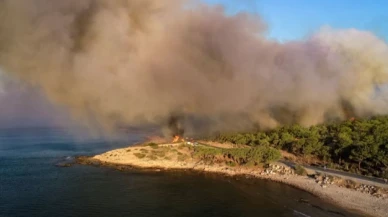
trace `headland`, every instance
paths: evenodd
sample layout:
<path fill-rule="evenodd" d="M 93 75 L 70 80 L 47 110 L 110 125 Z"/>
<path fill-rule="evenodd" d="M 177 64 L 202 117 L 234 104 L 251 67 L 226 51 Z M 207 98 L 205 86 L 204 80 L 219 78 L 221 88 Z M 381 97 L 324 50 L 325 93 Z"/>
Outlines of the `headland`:
<path fill-rule="evenodd" d="M 242 146 L 238 147 L 234 145 L 217 143 L 203 142 L 178 142 L 176 143 L 150 143 L 114 150 L 98 155 L 91 157 L 82 157 L 78 158 L 78 162 L 82 164 L 92 164 L 106 166 L 112 166 L 119 169 L 125 166 L 142 169 L 148 169 L 156 171 L 163 170 L 189 170 L 210 173 L 216 173 L 228 176 L 243 176 L 254 178 L 266 179 L 287 184 L 311 193 L 330 202 L 348 209 L 362 213 L 366 216 L 373 216 L 382 217 L 387 215 L 388 211 L 388 186 L 380 183 L 375 183 L 358 178 L 342 176 L 340 177 L 334 175 L 329 172 L 322 173 L 296 165 L 291 165 L 277 161 L 272 161 L 272 158 L 276 158 L 271 151 L 261 150 L 252 150 L 252 148 Z M 250 161 L 244 156 L 252 156 L 257 160 Z"/>

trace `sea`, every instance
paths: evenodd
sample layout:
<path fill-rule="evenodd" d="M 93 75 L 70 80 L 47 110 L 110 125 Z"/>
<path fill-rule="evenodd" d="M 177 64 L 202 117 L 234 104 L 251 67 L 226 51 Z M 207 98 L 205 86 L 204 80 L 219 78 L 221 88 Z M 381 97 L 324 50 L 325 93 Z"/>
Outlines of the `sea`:
<path fill-rule="evenodd" d="M 69 167 L 57 167 L 60 163 L 73 161 L 75 156 L 82 155 L 93 155 L 113 149 L 125 147 L 145 139 L 145 134 L 140 132 L 130 132 L 123 138 L 118 139 L 86 138 L 81 138 L 66 130 L 58 128 L 14 128 L 12 129 L 0 129 L 0 217 L 129 217 L 268 217 L 333 217 L 360 216 L 355 212 L 349 211 L 322 200 L 304 191 L 282 184 L 269 181 L 239 177 L 227 178 L 218 175 L 189 172 L 149 172 L 138 170 L 119 171 L 111 168 L 77 165 Z"/>

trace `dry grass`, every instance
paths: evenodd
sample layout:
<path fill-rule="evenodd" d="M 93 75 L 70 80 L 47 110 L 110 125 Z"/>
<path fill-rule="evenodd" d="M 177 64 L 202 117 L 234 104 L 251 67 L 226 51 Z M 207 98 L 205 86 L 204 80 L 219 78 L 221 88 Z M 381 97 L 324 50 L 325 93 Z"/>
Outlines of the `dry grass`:
<path fill-rule="evenodd" d="M 183 155 L 179 155 L 177 158 L 178 161 L 183 162 L 181 161 L 185 161 L 190 157 L 188 155 L 182 154 Z"/>

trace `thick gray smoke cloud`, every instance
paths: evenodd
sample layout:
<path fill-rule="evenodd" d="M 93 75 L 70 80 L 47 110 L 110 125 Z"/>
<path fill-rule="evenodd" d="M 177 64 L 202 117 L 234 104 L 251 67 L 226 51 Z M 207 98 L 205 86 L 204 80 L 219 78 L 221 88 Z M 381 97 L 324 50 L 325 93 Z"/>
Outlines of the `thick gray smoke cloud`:
<path fill-rule="evenodd" d="M 376 92 L 377 87 L 382 86 L 388 82 L 388 45 L 371 33 L 353 29 L 345 30 L 334 30 L 326 27 L 306 40 L 282 43 L 267 40 L 264 35 L 267 26 L 256 16 L 242 13 L 234 16 L 227 16 L 221 7 L 212 7 L 194 2 L 188 7 L 188 1 L 131 0 L 0 0 L 0 64 L 8 74 L 40 87 L 53 102 L 67 106 L 79 120 L 105 126 L 109 129 L 118 125 L 141 125 L 146 124 L 171 125 L 171 120 L 182 123 L 187 134 L 218 131 L 264 129 L 292 123 L 311 125 L 334 119 L 344 119 L 351 115 L 364 116 L 387 113 L 388 104 L 384 88 Z"/>

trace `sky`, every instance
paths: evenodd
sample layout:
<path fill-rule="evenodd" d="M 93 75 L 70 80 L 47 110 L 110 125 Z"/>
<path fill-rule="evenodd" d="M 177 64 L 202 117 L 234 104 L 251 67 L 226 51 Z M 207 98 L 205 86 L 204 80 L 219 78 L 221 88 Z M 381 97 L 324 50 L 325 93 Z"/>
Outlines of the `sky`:
<path fill-rule="evenodd" d="M 323 26 L 330 26 L 334 28 L 353 28 L 371 31 L 384 40 L 388 42 L 388 1 L 384 0 L 288 0 L 203 0 L 204 2 L 212 4 L 220 4 L 224 5 L 229 13 L 235 13 L 241 11 L 247 11 L 259 14 L 266 22 L 269 26 L 268 35 L 269 38 L 281 41 L 286 41 L 302 39 L 312 33 L 318 30 Z"/>

